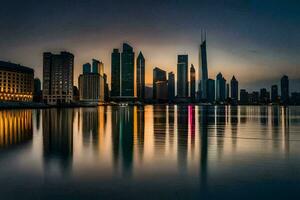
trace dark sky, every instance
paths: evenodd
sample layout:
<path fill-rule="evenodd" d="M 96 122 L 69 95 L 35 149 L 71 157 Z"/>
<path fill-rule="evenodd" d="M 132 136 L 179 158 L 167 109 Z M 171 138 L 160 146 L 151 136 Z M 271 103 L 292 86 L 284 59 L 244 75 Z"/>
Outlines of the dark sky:
<path fill-rule="evenodd" d="M 189 54 L 189 61 L 198 67 L 198 51 L 201 29 L 207 30 L 209 76 L 213 79 L 220 70 L 228 81 L 234 73 L 243 88 L 254 89 L 264 86 L 269 88 L 270 84 L 277 83 L 283 74 L 289 75 L 292 80 L 292 91 L 298 88 L 300 92 L 300 72 L 299 68 L 300 58 L 300 2 L 295 0 L 153 0 L 64 0 L 43 1 L 39 0 L 1 0 L 0 13 L 0 59 L 18 63 L 34 68 L 38 77 L 42 78 L 42 52 L 47 51 L 56 51 L 66 50 L 72 52 L 75 56 L 75 83 L 81 70 L 81 65 L 95 58 L 102 60 L 105 64 L 105 70 L 110 77 L 110 55 L 113 48 L 121 47 L 121 43 L 125 41 L 132 45 L 136 53 L 142 51 L 146 58 L 147 66 L 147 83 L 152 83 L 152 68 L 157 66 L 169 71 L 176 71 L 176 60 L 177 54 Z"/>

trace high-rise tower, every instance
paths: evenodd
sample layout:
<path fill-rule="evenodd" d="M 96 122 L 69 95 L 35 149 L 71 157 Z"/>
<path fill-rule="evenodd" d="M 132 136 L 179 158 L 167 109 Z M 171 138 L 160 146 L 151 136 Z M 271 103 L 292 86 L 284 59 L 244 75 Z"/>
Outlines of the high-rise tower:
<path fill-rule="evenodd" d="M 201 42 L 199 56 L 199 67 L 200 68 L 201 65 L 201 70 L 199 68 L 199 72 L 202 71 L 201 78 L 201 94 L 202 94 L 201 98 L 202 100 L 206 100 L 207 98 L 207 84 L 208 76 L 207 59 L 206 41 L 206 34 L 205 32 L 204 37 L 202 33 L 201 34 Z M 200 80 L 200 75 L 199 78 Z M 200 91 L 200 88 L 199 89 Z"/>
<path fill-rule="evenodd" d="M 137 95 L 138 99 L 143 100 L 145 97 L 145 59 L 142 53 L 141 51 L 137 59 L 137 85 Z"/>
<path fill-rule="evenodd" d="M 193 101 L 195 100 L 196 94 L 196 83 L 195 70 L 194 66 L 192 63 L 190 70 L 190 96 Z"/>
<path fill-rule="evenodd" d="M 178 55 L 177 72 L 177 96 L 181 98 L 189 97 L 188 96 L 188 55 Z"/>

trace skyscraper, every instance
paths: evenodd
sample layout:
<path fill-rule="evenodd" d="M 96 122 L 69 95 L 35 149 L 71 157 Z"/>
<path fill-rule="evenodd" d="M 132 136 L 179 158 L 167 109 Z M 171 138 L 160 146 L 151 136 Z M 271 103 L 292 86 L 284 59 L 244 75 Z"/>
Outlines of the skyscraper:
<path fill-rule="evenodd" d="M 119 49 L 114 49 L 111 56 L 111 97 L 120 97 L 121 95 L 121 59 Z"/>
<path fill-rule="evenodd" d="M 185 98 L 188 97 L 188 55 L 178 55 L 177 70 L 177 96 L 181 98 Z"/>
<path fill-rule="evenodd" d="M 274 103 L 278 102 L 278 86 L 276 85 L 272 85 L 271 90 L 271 99 L 272 103 Z"/>
<path fill-rule="evenodd" d="M 95 59 L 92 59 L 92 73 L 99 74 L 103 76 L 104 72 L 104 64 L 102 62 Z"/>
<path fill-rule="evenodd" d="M 169 72 L 168 75 L 168 97 L 169 101 L 173 101 L 175 97 L 175 76 L 173 72 Z"/>
<path fill-rule="evenodd" d="M 219 73 L 216 78 L 216 100 L 219 102 L 224 102 L 226 97 L 226 81 L 222 75 L 223 74 Z"/>
<path fill-rule="evenodd" d="M 122 63 L 121 68 L 121 96 L 124 97 L 130 98 L 134 97 L 134 55 L 133 48 L 129 45 L 126 43 L 124 43 L 123 46 L 123 51 L 121 57 L 122 58 L 121 63 Z"/>
<path fill-rule="evenodd" d="M 41 86 L 41 82 L 39 78 L 35 78 L 34 81 L 34 88 L 33 97 L 33 101 L 38 102 L 40 102 L 42 99 L 42 93 Z"/>
<path fill-rule="evenodd" d="M 288 104 L 289 102 L 289 80 L 288 76 L 284 75 L 281 79 L 281 102 L 284 104 Z"/>
<path fill-rule="evenodd" d="M 157 95 L 156 86 L 156 82 L 161 81 L 166 81 L 166 71 L 163 70 L 157 67 L 156 66 L 153 70 L 153 99 L 156 99 L 156 93 Z"/>
<path fill-rule="evenodd" d="M 265 104 L 269 103 L 269 98 L 270 100 L 269 96 L 270 98 L 270 93 L 268 92 L 266 88 L 262 88 L 261 90 L 260 88 L 260 103 Z"/>
<path fill-rule="evenodd" d="M 240 104 L 248 104 L 249 102 L 249 94 L 245 89 L 241 89 L 240 92 Z"/>
<path fill-rule="evenodd" d="M 228 100 L 230 96 L 230 91 L 229 93 L 230 89 L 230 86 L 228 82 L 226 85 L 226 93 L 225 98 L 226 96 L 225 100 Z"/>
<path fill-rule="evenodd" d="M 190 70 L 190 96 L 193 102 L 195 100 L 196 96 L 196 77 L 195 77 L 196 75 L 194 66 L 192 63 Z"/>
<path fill-rule="evenodd" d="M 207 59 L 206 42 L 206 35 L 204 38 L 204 41 L 201 37 L 202 41 L 202 42 L 200 46 L 200 51 L 199 60 L 200 58 L 199 66 L 199 68 L 201 64 L 202 77 L 201 78 L 201 90 L 202 97 L 201 95 L 202 100 L 206 100 L 207 98 L 207 86 L 208 74 Z M 200 74 L 200 69 L 199 72 Z M 200 88 L 199 89 L 200 91 Z"/>
<path fill-rule="evenodd" d="M 140 52 L 137 59 L 137 95 L 138 99 L 143 100 L 144 100 L 145 96 L 145 59 L 142 53 L 143 52 Z"/>
<path fill-rule="evenodd" d="M 234 103 L 237 103 L 238 99 L 238 93 L 239 89 L 238 86 L 238 82 L 235 77 L 236 76 L 233 76 L 230 83 L 231 85 L 231 98 Z"/>
<path fill-rule="evenodd" d="M 66 52 L 62 52 L 59 54 L 54 54 L 47 52 L 43 54 L 43 98 L 46 104 L 51 104 L 70 103 L 73 99 L 73 82 L 74 60 L 74 55 L 70 53 Z"/>
<path fill-rule="evenodd" d="M 208 79 L 207 82 L 207 101 L 210 103 L 214 103 L 215 101 L 215 80 L 211 79 Z"/>
<path fill-rule="evenodd" d="M 79 97 L 80 101 L 95 102 L 104 102 L 105 92 L 105 85 L 104 74 L 100 74 L 101 70 L 102 72 L 105 70 L 100 68 L 105 66 L 100 62 L 94 59 L 92 60 L 93 64 L 93 68 L 92 71 L 87 71 L 88 68 L 86 68 L 87 64 L 83 64 L 83 74 L 80 75 L 78 79 L 79 89 Z"/>
<path fill-rule="evenodd" d="M 91 64 L 89 63 L 85 63 L 87 64 L 83 64 L 83 74 L 90 73 L 91 71 Z"/>

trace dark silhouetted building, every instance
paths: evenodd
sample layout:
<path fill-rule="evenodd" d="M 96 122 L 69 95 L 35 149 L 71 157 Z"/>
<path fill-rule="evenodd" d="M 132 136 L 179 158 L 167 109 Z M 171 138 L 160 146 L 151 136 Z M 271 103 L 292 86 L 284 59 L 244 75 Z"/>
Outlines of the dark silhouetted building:
<path fill-rule="evenodd" d="M 41 82 L 39 78 L 35 78 L 34 81 L 34 85 L 33 100 L 35 102 L 41 102 L 42 100 L 42 93 L 41 86 Z"/>
<path fill-rule="evenodd" d="M 226 95 L 224 96 L 226 96 L 225 100 L 229 100 L 230 96 L 230 91 L 229 93 L 230 89 L 230 86 L 228 82 L 226 85 Z"/>
<path fill-rule="evenodd" d="M 224 77 L 223 77 L 221 73 L 219 73 L 216 78 L 216 101 L 219 102 L 225 102 L 226 96 L 226 81 Z"/>
<path fill-rule="evenodd" d="M 260 100 L 259 96 L 260 98 L 259 92 L 255 91 L 249 94 L 248 95 L 248 103 L 254 105 L 258 104 Z"/>
<path fill-rule="evenodd" d="M 156 100 L 166 102 L 168 99 L 168 82 L 166 81 L 158 81 L 155 83 L 156 89 Z"/>
<path fill-rule="evenodd" d="M 121 93 L 122 97 L 129 98 L 133 98 L 134 96 L 134 71 L 135 73 L 134 64 L 134 55 L 133 48 L 129 45 L 125 43 L 123 45 L 123 51 L 121 55 Z"/>
<path fill-rule="evenodd" d="M 188 55 L 178 55 L 177 70 L 177 97 L 181 98 L 185 98 L 188 97 Z"/>
<path fill-rule="evenodd" d="M 166 71 L 163 70 L 157 67 L 156 66 L 153 70 L 153 99 L 156 99 L 156 93 L 157 95 L 156 86 L 156 82 L 161 81 L 165 81 L 167 80 L 166 75 Z"/>
<path fill-rule="evenodd" d="M 145 99 L 149 101 L 151 101 L 153 97 L 153 87 L 145 86 Z"/>
<path fill-rule="evenodd" d="M 169 101 L 173 101 L 175 97 L 175 76 L 173 72 L 169 72 L 168 75 L 168 97 Z"/>
<path fill-rule="evenodd" d="M 111 56 L 111 97 L 120 97 L 121 95 L 121 59 L 119 49 L 114 49 Z"/>
<path fill-rule="evenodd" d="M 241 89 L 240 92 L 240 104 L 248 104 L 249 102 L 249 98 L 248 100 L 249 95 L 247 91 L 245 89 Z"/>
<path fill-rule="evenodd" d="M 74 55 L 70 53 L 66 52 L 62 52 L 59 54 L 54 54 L 47 52 L 43 56 L 43 98 L 45 103 L 54 105 L 63 103 L 70 103 L 73 99 L 73 84 L 74 62 Z"/>
<path fill-rule="evenodd" d="M 216 102 L 215 101 L 215 80 L 211 79 L 208 79 L 207 82 L 207 102 L 212 103 Z"/>
<path fill-rule="evenodd" d="M 91 66 L 91 64 L 89 63 L 85 63 L 87 64 L 83 64 L 83 74 L 86 74 L 91 72 L 92 71 Z"/>
<path fill-rule="evenodd" d="M 192 101 L 194 101 L 196 98 L 196 75 L 194 66 L 192 63 L 190 70 L 190 96 Z"/>
<path fill-rule="evenodd" d="M 204 38 L 204 42 L 203 40 L 200 46 L 200 55 L 199 55 L 201 67 L 202 74 L 201 81 L 201 87 L 199 85 L 199 90 L 201 89 L 201 98 L 202 100 L 206 100 L 207 98 L 207 86 L 208 74 L 207 57 L 206 42 L 206 38 Z M 199 72 L 200 74 L 200 69 Z"/>
<path fill-rule="evenodd" d="M 289 80 L 288 76 L 284 75 L 281 79 L 281 102 L 284 104 L 288 104 L 289 102 Z"/>
<path fill-rule="evenodd" d="M 278 86 L 276 85 L 272 85 L 271 90 L 271 99 L 272 103 L 278 103 Z"/>
<path fill-rule="evenodd" d="M 77 86 L 73 86 L 73 101 L 76 101 L 74 102 L 79 101 L 79 90 Z"/>
<path fill-rule="evenodd" d="M 264 104 L 268 104 L 270 101 L 270 94 L 267 90 L 266 88 L 262 88 L 260 91 L 260 103 Z"/>
<path fill-rule="evenodd" d="M 137 96 L 139 100 L 144 100 L 145 96 L 145 59 L 142 53 L 143 52 L 140 52 L 137 59 Z"/>
<path fill-rule="evenodd" d="M 291 92 L 291 96 L 290 103 L 293 105 L 300 105 L 300 92 L 293 92 L 292 94 Z"/>
<path fill-rule="evenodd" d="M 103 62 L 99 61 L 95 59 L 92 59 L 92 73 L 97 74 L 103 75 L 104 73 L 104 66 Z"/>
<path fill-rule="evenodd" d="M 109 92 L 109 87 L 107 79 L 107 76 L 104 72 L 103 76 L 104 80 L 104 101 L 107 102 L 109 101 L 109 95 L 110 97 Z"/>
<path fill-rule="evenodd" d="M 238 82 L 235 77 L 236 76 L 233 76 L 230 83 L 231 85 L 231 96 L 232 102 L 236 104 L 238 101 L 238 90 L 239 92 Z"/>

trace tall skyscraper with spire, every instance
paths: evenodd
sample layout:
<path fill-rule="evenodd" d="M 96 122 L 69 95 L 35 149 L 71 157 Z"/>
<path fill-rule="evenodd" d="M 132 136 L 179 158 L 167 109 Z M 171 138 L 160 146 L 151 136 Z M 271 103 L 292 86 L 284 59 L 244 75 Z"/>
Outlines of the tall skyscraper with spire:
<path fill-rule="evenodd" d="M 204 36 L 201 32 L 201 42 L 199 55 L 199 69 L 201 67 L 201 71 L 200 69 L 199 70 L 199 73 L 202 72 L 201 75 L 201 95 L 202 93 L 201 99 L 205 101 L 206 99 L 207 101 L 207 85 L 208 75 L 207 58 L 206 41 L 206 33 L 204 33 Z M 200 80 L 200 75 L 199 78 Z M 199 89 L 200 91 L 200 86 Z"/>
<path fill-rule="evenodd" d="M 143 52 L 140 52 L 137 59 L 137 96 L 139 100 L 144 100 L 145 96 L 145 59 L 142 53 Z"/>

